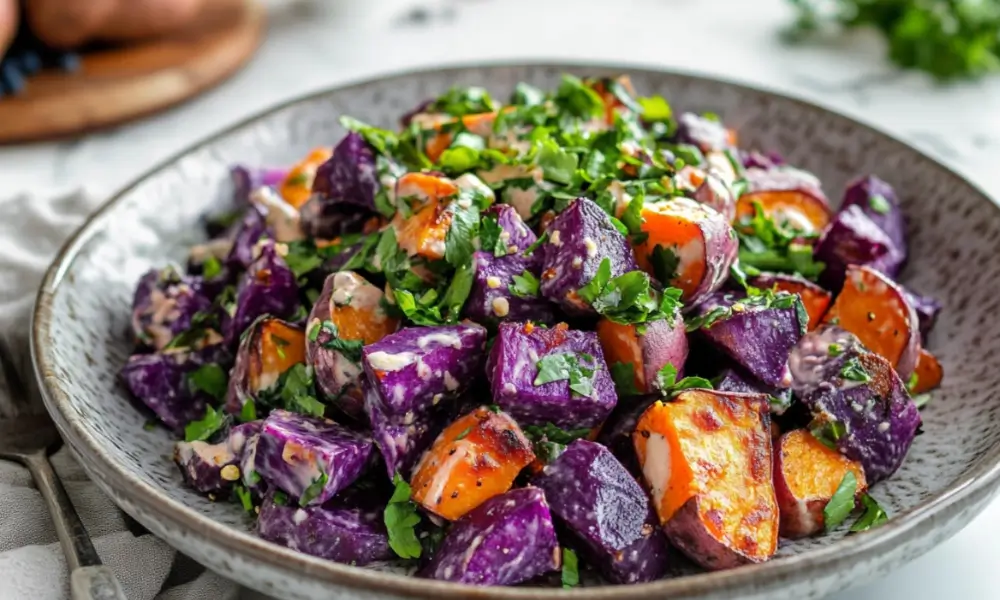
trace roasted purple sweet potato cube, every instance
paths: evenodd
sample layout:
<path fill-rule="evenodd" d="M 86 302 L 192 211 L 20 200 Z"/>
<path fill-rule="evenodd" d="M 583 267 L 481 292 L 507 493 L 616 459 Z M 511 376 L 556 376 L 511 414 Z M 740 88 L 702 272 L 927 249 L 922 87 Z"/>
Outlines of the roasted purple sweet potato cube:
<path fill-rule="evenodd" d="M 479 251 L 473 254 L 475 273 L 472 289 L 463 308 L 463 316 L 479 323 L 493 323 L 504 320 L 528 320 L 548 324 L 554 321 L 554 306 L 548 299 L 540 297 L 538 290 L 538 272 L 530 259 L 520 255 L 497 257 L 493 253 Z"/>
<path fill-rule="evenodd" d="M 602 423 L 617 403 L 617 395 L 596 332 L 571 330 L 563 322 L 552 328 L 539 327 L 530 322 L 507 322 L 501 324 L 489 358 L 487 372 L 494 401 L 523 426 L 551 423 L 565 429 L 592 428 Z"/>
<path fill-rule="evenodd" d="M 661 397 L 658 393 L 645 395 L 620 397 L 616 407 L 602 425 L 597 442 L 607 447 L 628 471 L 635 477 L 641 477 L 641 469 L 636 456 L 632 437 L 639 419 L 648 407 Z"/>
<path fill-rule="evenodd" d="M 933 328 L 939 314 L 943 307 L 942 303 L 936 298 L 915 293 L 911 290 L 903 288 L 903 294 L 907 301 L 914 309 L 918 318 L 921 337 L 925 345 L 928 336 Z"/>
<path fill-rule="evenodd" d="M 786 164 L 786 162 L 782 156 L 775 152 L 762 152 L 753 150 L 751 151 L 740 151 L 739 155 L 744 168 L 757 168 L 767 170 Z"/>
<path fill-rule="evenodd" d="M 353 271 L 342 271 L 330 274 L 324 282 L 322 290 L 311 311 L 307 322 L 306 353 L 308 364 L 313 367 L 317 387 L 324 399 L 357 421 L 365 421 L 361 383 L 364 376 L 361 361 L 363 346 L 377 342 L 398 328 L 399 320 L 388 316 L 383 309 L 384 292 Z"/>
<path fill-rule="evenodd" d="M 391 559 L 394 555 L 388 543 L 388 536 L 383 520 L 381 506 L 364 508 L 355 506 L 347 506 L 338 499 L 334 499 L 324 504 L 299 507 L 290 500 L 276 501 L 276 492 L 271 492 L 264 498 L 257 523 L 257 534 L 263 539 L 303 553 L 346 564 L 361 566 L 377 561 Z"/>
<path fill-rule="evenodd" d="M 595 314 L 593 308 L 576 293 L 592 280 L 604 260 L 609 260 L 612 278 L 638 269 L 632 250 L 626 238 L 613 225 L 608 214 L 592 201 L 586 198 L 577 198 L 547 228 L 548 238 L 541 248 L 543 258 L 540 291 L 543 296 L 560 305 L 570 314 L 581 315 Z"/>
<path fill-rule="evenodd" d="M 240 415 L 245 405 L 252 401 L 256 405 L 261 392 L 272 389 L 279 381 L 281 375 L 296 365 L 305 363 L 305 333 L 300 327 L 270 316 L 263 316 L 254 321 L 242 336 L 236 354 L 235 365 L 230 373 L 225 402 L 226 411 L 235 415 Z"/>
<path fill-rule="evenodd" d="M 380 188 L 380 184 L 376 166 L 375 153 L 362 136 L 355 132 L 349 132 L 334 149 L 332 157 L 317 168 L 312 191 L 323 199 L 336 204 L 349 204 L 372 211 L 376 210 L 375 197 Z"/>
<path fill-rule="evenodd" d="M 557 459 L 544 467 L 541 474 L 532 479 L 532 483 L 544 491 L 552 512 L 582 543 L 588 563 L 594 566 L 608 579 L 621 585 L 656 580 L 665 575 L 667 564 L 667 542 L 647 493 L 608 449 L 597 443 L 585 440 L 577 440 L 569 445 Z"/>
<path fill-rule="evenodd" d="M 893 278 L 898 273 L 904 257 L 884 231 L 871 220 L 858 205 L 851 205 L 840 211 L 824 232 L 815 249 L 816 259 L 824 262 L 826 266 L 820 277 L 821 283 L 830 290 L 839 290 L 843 283 L 848 266 L 853 265 L 862 265 L 869 266 Z"/>
<path fill-rule="evenodd" d="M 537 241 L 537 236 L 524 222 L 518 212 L 513 206 L 506 204 L 494 204 L 484 214 L 484 218 L 490 218 L 495 219 L 500 231 L 497 248 L 483 248 L 483 250 L 499 255 L 508 254 L 517 254 L 522 252 Z"/>
<path fill-rule="evenodd" d="M 372 212 L 347 204 L 335 204 L 314 195 L 310 200 L 305 203 L 299 211 L 300 215 L 300 227 L 305 236 L 316 239 L 331 239 L 344 235 L 360 232 L 364 227 L 366 222 L 373 216 Z"/>
<path fill-rule="evenodd" d="M 260 431 L 260 422 L 252 422 L 231 427 L 226 439 L 214 444 L 203 441 L 180 441 L 175 444 L 174 459 L 180 468 L 185 481 L 195 490 L 204 494 L 216 494 L 230 490 L 235 481 L 240 481 L 242 477 L 240 462 L 245 452 L 248 441 Z"/>
<path fill-rule="evenodd" d="M 290 494 L 302 506 L 322 504 L 357 479 L 367 465 L 372 451 L 372 441 L 368 437 L 345 428 L 331 421 L 277 409 L 272 411 L 263 424 L 257 446 L 254 468 L 268 484 Z"/>
<path fill-rule="evenodd" d="M 732 147 L 730 135 L 722 122 L 689 112 L 684 112 L 677 118 L 677 132 L 676 137 L 679 142 L 696 146 L 703 152 L 724 150 Z"/>
<path fill-rule="evenodd" d="M 362 361 L 366 377 L 388 411 L 394 415 L 428 412 L 440 403 L 443 398 L 456 398 L 481 372 L 485 355 L 486 330 L 477 323 L 432 327 L 415 327 L 405 328 L 363 348 Z"/>
<path fill-rule="evenodd" d="M 260 316 L 267 314 L 278 318 L 289 319 L 298 311 L 300 304 L 298 287 L 294 273 L 290 270 L 282 255 L 288 249 L 283 245 L 266 240 L 259 243 L 255 249 L 256 258 L 244 274 L 237 289 L 235 309 L 230 319 L 226 322 L 224 336 L 230 347 L 236 346 L 243 331 Z"/>
<path fill-rule="evenodd" d="M 781 292 L 769 293 L 759 296 L 734 300 L 725 308 L 718 308 L 708 314 L 708 319 L 699 331 L 702 336 L 731 358 L 749 373 L 765 385 L 782 389 L 788 388 L 791 382 L 788 367 L 789 352 L 805 332 L 808 318 L 797 295 Z"/>
<path fill-rule="evenodd" d="M 131 325 L 136 341 L 144 345 L 158 350 L 164 348 L 174 337 L 190 328 L 195 315 L 200 312 L 206 312 L 211 308 L 212 300 L 204 291 L 202 278 L 195 276 L 184 276 L 172 266 L 161 269 L 152 269 L 139 280 L 133 299 Z"/>
<path fill-rule="evenodd" d="M 865 349 L 854 335 L 835 326 L 826 326 L 803 337 L 793 350 L 789 363 L 791 368 L 794 394 L 813 415 L 811 429 L 827 431 L 831 440 L 843 455 L 862 464 L 869 485 L 890 477 L 901 465 L 921 423 L 919 410 L 907 393 L 905 385 L 887 360 Z"/>
<path fill-rule="evenodd" d="M 232 235 L 232 243 L 225 264 L 236 272 L 241 272 L 247 269 L 254 260 L 254 249 L 259 241 L 266 236 L 273 238 L 273 233 L 267 224 L 263 210 L 256 205 L 250 204 L 245 210 L 241 219 L 234 229 Z"/>
<path fill-rule="evenodd" d="M 858 206 L 872 222 L 882 230 L 892 242 L 894 248 L 901 256 L 901 265 L 906 259 L 908 252 L 906 236 L 906 229 L 903 213 L 894 189 L 888 183 L 873 175 L 868 175 L 854 181 L 848 185 L 841 207 L 841 210 L 853 205 Z"/>
<path fill-rule="evenodd" d="M 382 456 L 390 479 L 398 472 L 408 479 L 411 471 L 423 454 L 432 444 L 439 433 L 450 422 L 459 407 L 453 401 L 444 401 L 426 412 L 416 413 L 409 411 L 398 413 L 386 405 L 383 399 L 366 379 L 362 385 L 365 415 L 370 425 L 374 442 Z"/>
<path fill-rule="evenodd" d="M 279 185 L 286 177 L 288 170 L 280 168 L 270 168 L 252 167 L 241 165 L 236 165 L 230 168 L 230 178 L 232 185 L 235 206 L 242 207 L 249 203 L 250 194 L 256 189 L 263 186 L 273 187 Z"/>
<path fill-rule="evenodd" d="M 454 523 L 437 551 L 430 560 L 418 573 L 419 577 L 476 585 L 510 586 L 561 568 L 561 553 L 548 504 L 541 489 L 532 487 L 512 490 L 488 500 Z"/>
<path fill-rule="evenodd" d="M 691 198 L 702 204 L 712 207 L 730 222 L 735 218 L 737 198 L 735 196 L 730 184 L 735 178 L 721 172 L 711 169 L 704 174 L 704 179 L 690 195 Z"/>
<path fill-rule="evenodd" d="M 790 388 L 781 389 L 766 385 L 756 380 L 752 376 L 732 368 L 727 368 L 719 377 L 714 387 L 717 391 L 758 394 L 766 394 L 770 399 L 770 410 L 773 415 L 782 415 L 790 406 L 792 402 L 792 392 Z"/>
<path fill-rule="evenodd" d="M 169 428 L 176 431 L 182 429 L 188 423 L 203 417 L 207 403 L 215 399 L 204 391 L 191 389 L 187 376 L 209 362 L 227 366 L 232 358 L 220 343 L 199 349 L 182 349 L 146 354 L 135 354 L 130 357 L 120 372 L 121 380 L 132 395 L 150 410 Z"/>

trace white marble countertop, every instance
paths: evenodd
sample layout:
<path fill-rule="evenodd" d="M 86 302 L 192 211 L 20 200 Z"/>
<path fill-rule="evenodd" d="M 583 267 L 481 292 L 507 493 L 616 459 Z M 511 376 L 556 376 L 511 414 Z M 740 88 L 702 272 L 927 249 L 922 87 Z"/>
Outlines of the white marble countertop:
<path fill-rule="evenodd" d="M 615 3 L 592 0 L 382 0 L 273 1 L 269 34 L 259 55 L 231 80 L 201 97 L 162 115 L 76 140 L 0 148 L 0 197 L 24 189 L 84 187 L 94 194 L 107 195 L 158 162 L 208 134 L 278 102 L 341 82 L 381 73 L 448 62 L 512 59 L 589 60 L 680 68 L 758 84 L 813 100 L 879 126 L 952 164 L 995 197 L 1000 199 L 1000 109 L 1000 79 L 942 87 L 917 74 L 897 72 L 883 59 L 879 39 L 866 33 L 789 50 L 776 35 L 791 16 L 784 0 L 620 0 Z M 966 529 L 935 550 L 882 580 L 834 597 L 838 600 L 872 600 L 880 598 L 987 600 L 996 596 L 992 566 L 1000 562 L 1000 502 L 995 503 Z"/>

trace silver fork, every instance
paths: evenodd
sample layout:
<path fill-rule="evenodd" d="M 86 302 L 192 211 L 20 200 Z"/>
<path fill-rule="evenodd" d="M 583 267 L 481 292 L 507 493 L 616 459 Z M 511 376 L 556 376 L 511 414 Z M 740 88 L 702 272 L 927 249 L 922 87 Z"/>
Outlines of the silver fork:
<path fill-rule="evenodd" d="M 48 507 L 70 572 L 70 587 L 73 600 L 126 600 L 123 590 L 110 568 L 103 565 L 65 489 L 52 468 L 48 458 L 49 451 L 58 448 L 62 441 L 54 424 L 48 414 L 23 416 L 0 420 L 0 457 L 23 463 L 29 470 Z M 0 363 L 11 392 L 26 401 L 28 391 L 0 344 Z"/>

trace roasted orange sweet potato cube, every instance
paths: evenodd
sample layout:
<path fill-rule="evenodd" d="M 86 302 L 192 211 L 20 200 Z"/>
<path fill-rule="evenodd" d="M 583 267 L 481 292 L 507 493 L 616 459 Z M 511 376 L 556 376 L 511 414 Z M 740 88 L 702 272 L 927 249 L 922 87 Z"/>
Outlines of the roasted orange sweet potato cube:
<path fill-rule="evenodd" d="M 919 356 L 920 344 L 919 322 L 916 314 L 900 287 L 882 273 L 869 267 L 851 265 L 848 269 L 842 290 L 824 318 L 824 322 L 835 324 L 857 336 L 864 346 L 889 361 L 904 382 L 914 370 Z"/>
<path fill-rule="evenodd" d="M 779 274 L 765 273 L 753 279 L 751 283 L 757 287 L 779 291 L 783 291 L 799 295 L 809 317 L 808 330 L 812 331 L 820 324 L 829 307 L 832 300 L 832 294 L 818 285 L 798 275 Z"/>
<path fill-rule="evenodd" d="M 343 340 L 361 341 L 365 345 L 375 343 L 398 329 L 399 320 L 385 314 L 381 302 L 384 296 L 383 291 L 352 271 L 342 271 L 334 274 L 333 289 L 331 293 L 330 312 L 330 319 L 336 327 L 338 337 Z"/>
<path fill-rule="evenodd" d="M 655 402 L 639 418 L 633 437 L 636 453 L 660 520 L 670 541 L 690 558 L 704 567 L 713 570 L 766 561 L 773 555 L 777 547 L 779 516 L 772 478 L 772 447 L 768 401 L 766 395 L 729 393 L 710 390 L 695 389 L 682 392 L 671 403 Z"/>
<path fill-rule="evenodd" d="M 943 379 L 943 369 L 936 357 L 925 349 L 921 348 L 919 352 L 916 366 L 914 372 L 917 378 L 914 387 L 909 391 L 914 394 L 925 393 L 938 387 Z"/>
<path fill-rule="evenodd" d="M 298 363 L 305 363 L 305 333 L 300 329 L 291 327 L 286 323 L 278 319 L 267 319 L 261 323 L 261 330 L 259 357 L 259 365 L 252 364 L 249 375 L 251 388 L 255 390 L 266 389 L 276 381 L 280 375 Z"/>
<path fill-rule="evenodd" d="M 774 477 L 775 489 L 780 511 L 780 536 L 788 538 L 800 538 L 821 532 L 824 528 L 824 509 L 834 495 L 847 472 L 852 471 L 857 481 L 856 496 L 860 497 L 867 489 L 863 466 L 819 442 L 808 430 L 800 429 L 783 434 L 776 443 L 774 454 Z"/>
<path fill-rule="evenodd" d="M 320 147 L 314 149 L 300 162 L 291 169 L 279 186 L 279 193 L 284 200 L 297 209 L 302 207 L 311 195 L 311 189 L 317 168 L 332 156 L 332 148 Z"/>
<path fill-rule="evenodd" d="M 742 195 L 737 201 L 735 223 L 755 216 L 755 204 L 759 203 L 765 215 L 769 217 L 779 224 L 787 223 L 805 233 L 819 233 L 829 224 L 832 215 L 826 201 L 818 196 L 803 190 L 779 190 L 754 192 Z"/>
<path fill-rule="evenodd" d="M 445 240 L 451 224 L 452 214 L 448 209 L 449 200 L 458 193 L 459 187 L 448 178 L 426 173 L 407 173 L 398 180 L 396 191 L 397 203 L 406 202 L 412 214 L 404 215 L 404 211 L 397 211 L 392 223 L 395 230 L 398 245 L 412 256 L 421 256 L 437 261 L 445 256 Z"/>
<path fill-rule="evenodd" d="M 412 499 L 428 511 L 449 520 L 456 520 L 492 497 L 508 491 L 521 470 L 535 459 L 531 445 L 515 421 L 503 412 L 496 412 L 486 407 L 481 407 L 457 420 L 444 430 L 418 464 L 411 482 Z"/>

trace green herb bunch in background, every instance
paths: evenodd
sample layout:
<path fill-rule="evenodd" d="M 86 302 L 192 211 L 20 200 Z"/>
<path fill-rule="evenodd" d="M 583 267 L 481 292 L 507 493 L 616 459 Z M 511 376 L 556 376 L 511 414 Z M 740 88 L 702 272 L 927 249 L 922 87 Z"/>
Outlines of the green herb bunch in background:
<path fill-rule="evenodd" d="M 871 26 L 884 33 L 888 44 L 889 58 L 900 66 L 925 71 L 939 79 L 975 78 L 1000 70 L 1000 0 L 790 0 L 798 12 L 798 17 L 790 32 L 794 39 L 801 39 L 831 25 L 849 28 Z"/>

